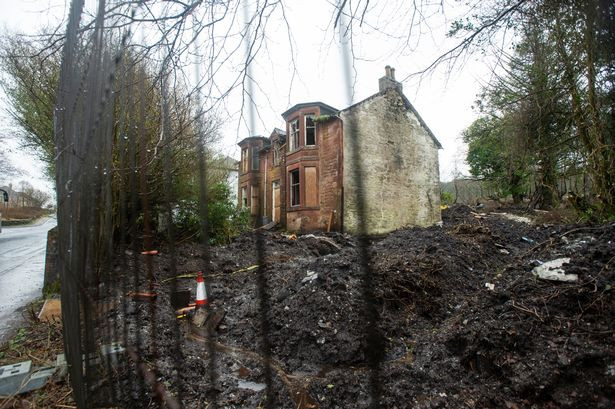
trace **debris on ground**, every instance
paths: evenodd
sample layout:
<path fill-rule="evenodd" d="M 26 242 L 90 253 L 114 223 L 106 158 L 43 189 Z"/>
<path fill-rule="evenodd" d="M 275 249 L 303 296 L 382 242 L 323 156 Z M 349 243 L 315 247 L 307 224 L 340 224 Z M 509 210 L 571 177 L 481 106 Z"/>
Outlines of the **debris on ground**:
<path fill-rule="evenodd" d="M 5 390 L 0 379 L 0 395 L 9 395 L 0 399 L 0 406 L 4 409 L 30 407 L 71 407 L 75 405 L 71 395 L 71 389 L 60 367 L 63 352 L 62 323 L 57 320 L 38 320 L 38 312 L 43 304 L 43 301 L 37 301 L 27 306 L 24 312 L 25 326 L 17 331 L 15 335 L 0 347 L 0 367 L 12 366 L 26 362 L 31 362 L 28 367 L 22 366 L 24 377 L 20 380 L 17 390 Z M 20 392 L 14 396 L 12 392 Z"/>
<path fill-rule="evenodd" d="M 57 322 L 61 322 L 62 316 L 61 303 L 60 299 L 54 298 L 49 299 L 45 300 L 43 306 L 40 311 L 38 315 L 38 319 L 42 321 Z"/>
<path fill-rule="evenodd" d="M 535 224 L 489 212 L 479 216 L 468 206 L 455 205 L 443 211 L 443 227 L 402 229 L 371 240 L 369 252 L 379 319 L 378 328 L 385 341 L 380 375 L 383 408 L 407 407 L 484 408 L 609 408 L 615 404 L 615 331 L 612 324 L 615 320 L 615 224 L 596 226 Z M 266 244 L 264 273 L 267 281 L 267 312 L 275 408 L 367 408 L 369 404 L 369 368 L 365 354 L 365 324 L 361 274 L 356 238 L 340 233 L 288 236 L 272 231 L 260 231 Z M 245 234 L 226 246 L 212 248 L 210 305 L 227 311 L 214 336 L 218 375 L 216 394 L 220 406 L 228 408 L 258 407 L 264 397 L 263 358 L 260 351 L 261 339 L 257 269 L 249 270 L 257 261 L 254 236 Z M 168 281 L 159 289 L 157 327 L 162 329 L 156 338 L 161 379 L 172 389 L 177 381 L 172 368 L 176 359 L 181 359 L 181 385 L 197 385 L 208 370 L 206 339 L 181 326 L 181 358 L 175 353 L 174 314 L 169 301 Z M 199 245 L 186 243 L 178 248 L 178 274 L 198 270 Z M 566 279 L 577 277 L 575 281 L 559 282 L 539 279 L 532 273 L 540 265 L 550 268 L 549 260 L 561 263 Z M 188 407 L 207 396 L 202 387 L 187 386 L 183 398 Z M 168 278 L 164 248 L 155 273 L 161 282 Z M 118 310 L 107 319 L 135 323 L 135 311 L 125 317 Z M 177 286 L 188 287 L 194 279 L 178 278 Z M 124 404 L 146 407 L 142 402 L 131 401 Z M 128 374 L 123 381 L 126 388 L 131 387 Z M 144 348 L 145 359 L 154 360 Z M 148 339 L 147 325 L 141 335 Z"/>
<path fill-rule="evenodd" d="M 468 206 L 454 205 L 443 211 L 443 226 L 403 229 L 370 240 L 369 256 L 378 313 L 378 330 L 384 340 L 380 375 L 382 408 L 615 408 L 615 223 L 596 225 L 529 223 L 487 212 L 478 215 Z M 339 233 L 287 236 L 273 230 L 260 230 L 265 245 L 264 264 L 259 270 L 253 233 L 241 236 L 225 246 L 211 247 L 208 291 L 210 310 L 222 312 L 211 331 L 196 331 L 189 320 L 177 320 L 171 300 L 171 289 L 190 288 L 194 299 L 194 274 L 201 269 L 201 246 L 186 241 L 177 247 L 177 268 L 171 276 L 169 252 L 163 245 L 154 265 L 158 297 L 148 305 L 121 296 L 111 301 L 117 308 L 103 310 L 99 323 L 115 322 L 117 335 L 127 323 L 130 344 L 134 344 L 135 328 L 140 328 L 141 358 L 157 369 L 158 380 L 175 397 L 179 386 L 185 407 L 206 407 L 214 396 L 223 408 L 250 408 L 263 406 L 266 383 L 262 350 L 259 273 L 266 277 L 265 300 L 274 408 L 369 408 L 369 367 L 365 353 L 365 308 L 358 242 L 354 237 Z M 155 407 L 155 400 L 141 399 L 134 364 L 117 367 L 122 394 L 119 402 L 102 402 L 119 407 Z M 533 274 L 539 266 L 562 269 L 565 276 L 577 276 L 575 281 L 552 281 Z M 215 389 L 208 386 L 207 376 L 213 355 L 217 377 Z M 148 322 L 149 307 L 156 306 L 156 322 Z M 534 215 L 506 209 L 497 210 L 534 219 Z"/>
<path fill-rule="evenodd" d="M 497 215 L 516 222 L 530 224 L 532 223 L 532 219 L 528 217 L 509 213 L 505 213 L 494 212 L 490 213 L 493 215 Z"/>
<path fill-rule="evenodd" d="M 547 280 L 567 282 L 573 282 L 578 281 L 578 274 L 566 274 L 562 266 L 570 262 L 570 257 L 564 257 L 545 262 L 536 267 L 531 272 L 542 279 Z"/>
<path fill-rule="evenodd" d="M 134 291 L 127 293 L 127 296 L 135 300 L 145 302 L 153 302 L 157 299 L 157 294 L 152 292 L 147 292 Z"/>

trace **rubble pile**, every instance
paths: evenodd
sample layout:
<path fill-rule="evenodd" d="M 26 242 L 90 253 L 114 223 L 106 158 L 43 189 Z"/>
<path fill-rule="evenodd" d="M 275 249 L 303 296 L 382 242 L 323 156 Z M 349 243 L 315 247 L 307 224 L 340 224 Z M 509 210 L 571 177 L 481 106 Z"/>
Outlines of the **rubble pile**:
<path fill-rule="evenodd" d="M 538 225 L 504 214 L 480 213 L 466 206 L 455 206 L 443 212 L 443 226 L 404 229 L 370 240 L 369 263 L 384 348 L 380 374 L 383 408 L 469 407 L 474 408 L 613 408 L 615 401 L 615 223 L 597 226 Z M 369 404 L 369 370 L 365 355 L 365 307 L 358 241 L 349 235 L 320 233 L 294 236 L 264 230 L 267 316 L 275 408 L 366 408 Z M 186 407 L 197 407 L 216 395 L 221 408 L 258 407 L 264 400 L 264 373 L 254 234 L 246 234 L 227 246 L 212 248 L 210 303 L 226 312 L 215 334 L 217 383 L 215 390 L 206 386 L 210 362 L 205 341 L 191 335 L 187 321 L 178 322 L 169 302 L 170 275 L 164 247 L 157 259 L 155 274 L 160 284 L 156 301 L 158 334 L 153 339 L 147 329 L 147 306 L 131 304 L 125 317 L 121 311 L 110 312 L 109 320 L 134 322 L 137 313 L 142 321 L 144 343 L 157 342 L 159 377 L 172 392 L 180 385 Z M 197 244 L 183 243 L 178 249 L 178 274 L 196 272 L 202 254 Z M 540 277 L 532 271 L 546 262 L 566 258 L 559 266 L 565 275 L 576 275 L 576 281 L 560 281 Z M 194 278 L 177 278 L 174 284 L 181 289 L 194 287 Z M 181 352 L 174 348 L 178 336 L 181 341 Z M 147 401 L 129 403 L 147 407 Z M 181 371 L 174 368 L 181 361 Z"/>

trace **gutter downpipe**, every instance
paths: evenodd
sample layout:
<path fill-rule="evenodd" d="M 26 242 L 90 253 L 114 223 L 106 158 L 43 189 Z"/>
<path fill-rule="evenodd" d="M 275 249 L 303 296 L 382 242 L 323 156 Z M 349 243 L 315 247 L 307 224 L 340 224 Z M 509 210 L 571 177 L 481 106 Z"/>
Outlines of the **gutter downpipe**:
<path fill-rule="evenodd" d="M 263 222 L 265 221 L 267 214 L 266 216 L 267 206 L 267 180 L 268 160 L 268 155 L 266 155 L 265 158 L 265 165 L 264 169 L 265 173 L 264 182 L 264 186 L 263 215 Z"/>

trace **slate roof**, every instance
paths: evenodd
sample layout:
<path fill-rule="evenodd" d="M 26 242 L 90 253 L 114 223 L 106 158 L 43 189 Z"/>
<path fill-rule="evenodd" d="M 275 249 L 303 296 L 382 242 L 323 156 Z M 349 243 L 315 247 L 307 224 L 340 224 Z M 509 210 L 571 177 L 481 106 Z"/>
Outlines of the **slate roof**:
<path fill-rule="evenodd" d="M 289 114 L 304 107 L 319 106 L 321 115 L 333 115 L 338 114 L 339 110 L 329 105 L 319 101 L 315 102 L 310 102 L 297 104 L 284 112 L 281 116 L 286 120 Z"/>
<path fill-rule="evenodd" d="M 281 116 L 286 120 L 290 114 L 302 108 L 314 106 L 318 106 L 320 109 L 321 115 L 337 115 L 342 112 L 350 110 L 360 105 L 380 96 L 384 96 L 389 89 L 394 89 L 401 97 L 405 108 L 413 113 L 416 117 L 421 125 L 426 131 L 439 150 L 443 148 L 441 144 L 426 123 L 422 118 L 416 109 L 402 91 L 396 88 L 390 88 L 388 89 L 377 93 L 342 110 L 339 110 L 329 105 L 319 101 L 313 102 L 309 102 L 297 104 L 285 111 Z M 243 139 L 239 144 L 254 138 L 265 140 L 264 149 L 268 148 L 270 141 L 269 139 L 261 136 L 254 136 Z M 285 139 L 287 133 L 283 130 L 278 128 L 274 128 L 274 131 L 280 135 Z"/>
<path fill-rule="evenodd" d="M 238 145 L 240 145 L 245 142 L 247 141 L 254 140 L 260 140 L 264 141 L 265 145 L 269 144 L 270 142 L 269 138 L 261 136 L 253 136 L 245 138 L 239 142 L 238 141 Z"/>
<path fill-rule="evenodd" d="M 286 136 L 286 131 L 283 130 L 276 127 L 275 129 L 274 127 L 274 132 L 275 132 L 282 136 Z"/>

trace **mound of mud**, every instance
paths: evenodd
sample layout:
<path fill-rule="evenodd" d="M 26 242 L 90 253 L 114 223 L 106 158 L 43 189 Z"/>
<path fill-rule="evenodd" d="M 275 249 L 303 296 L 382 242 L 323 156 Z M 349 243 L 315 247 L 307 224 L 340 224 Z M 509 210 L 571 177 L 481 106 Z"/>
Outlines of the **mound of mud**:
<path fill-rule="evenodd" d="M 615 405 L 615 296 L 615 226 L 557 226 L 537 225 L 509 217 L 504 212 L 483 214 L 466 206 L 455 206 L 443 212 L 443 226 L 402 229 L 373 240 L 368 250 L 378 319 L 378 330 L 384 342 L 383 361 L 380 366 L 381 406 L 385 408 L 417 407 L 550 408 L 606 408 Z M 365 307 L 358 241 L 344 234 L 317 234 L 292 237 L 275 232 L 262 232 L 264 243 L 268 339 L 276 408 L 368 408 L 370 400 L 369 369 L 365 354 Z M 215 337 L 217 388 L 201 387 L 210 364 L 205 344 L 191 336 L 186 322 L 178 326 L 182 353 L 175 350 L 177 324 L 168 301 L 169 280 L 160 285 L 157 342 L 161 357 L 145 356 L 159 362 L 161 379 L 173 391 L 177 375 L 188 388 L 181 396 L 187 408 L 216 397 L 227 408 L 256 407 L 264 400 L 263 340 L 257 283 L 258 269 L 246 269 L 257 263 L 254 234 L 241 236 L 228 245 L 211 249 L 211 303 L 216 308 L 224 308 L 226 315 Z M 538 264 L 561 257 L 570 257 L 565 273 L 578 274 L 579 282 L 565 283 L 540 280 L 531 273 Z M 178 275 L 196 271 L 201 264 L 199 245 L 184 243 L 178 249 Z M 169 278 L 168 257 L 162 252 L 155 271 L 159 282 Z M 149 336 L 146 309 L 142 309 L 140 325 L 146 342 Z M 192 288 L 194 279 L 181 278 L 174 281 L 177 286 Z"/>

